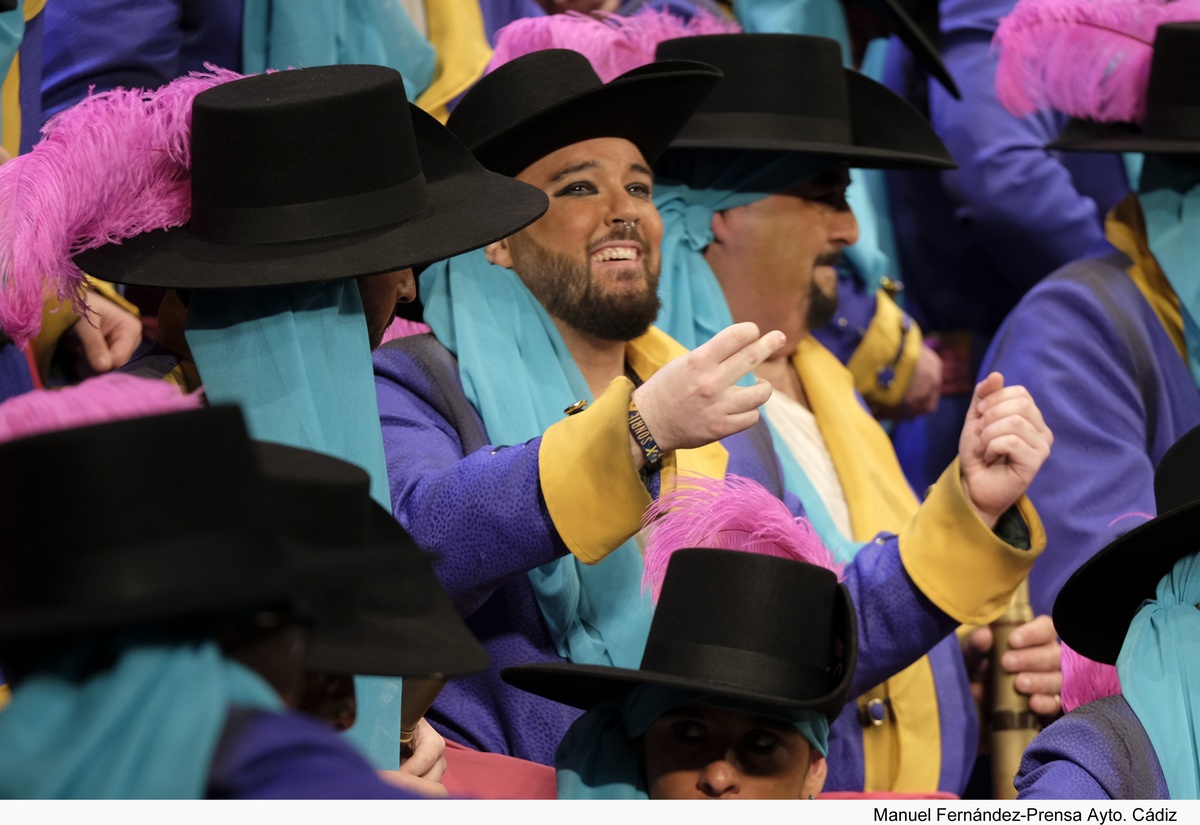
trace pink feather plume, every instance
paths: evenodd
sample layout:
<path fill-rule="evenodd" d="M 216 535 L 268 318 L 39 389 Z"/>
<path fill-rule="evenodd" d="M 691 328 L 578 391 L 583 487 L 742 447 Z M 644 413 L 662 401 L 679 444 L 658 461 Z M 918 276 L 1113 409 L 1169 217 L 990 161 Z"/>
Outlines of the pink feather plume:
<path fill-rule="evenodd" d="M 645 513 L 644 520 L 649 536 L 645 549 L 643 588 L 651 591 L 653 599 L 657 601 L 670 558 L 676 550 L 697 547 L 729 549 L 803 561 L 833 571 L 841 578 L 843 566 L 835 563 L 832 556 L 805 518 L 795 518 L 785 505 L 756 481 L 730 474 L 722 480 L 688 475 L 679 477 L 676 488 L 660 496 Z"/>
<path fill-rule="evenodd" d="M 626 17 L 610 14 L 588 15 L 574 12 L 518 19 L 497 31 L 494 54 L 487 71 L 528 53 L 551 48 L 570 49 L 584 54 L 605 84 L 628 71 L 654 61 L 656 47 L 661 41 L 688 36 L 735 33 L 741 30 L 735 22 L 718 16 L 701 12 L 686 20 L 676 15 L 651 9 L 644 9 L 636 14 Z"/>
<path fill-rule="evenodd" d="M 54 117 L 43 127 L 43 138 L 31 151 L 0 166 L 0 327 L 21 345 L 39 331 L 43 300 L 48 292 L 72 301 L 77 311 L 83 312 L 82 294 L 86 281 L 71 257 L 82 251 L 120 241 L 148 231 L 183 225 L 190 219 L 190 128 L 192 99 L 201 91 L 242 76 L 207 64 L 208 72 L 194 72 L 153 91 L 119 89 L 90 96 Z"/>
<path fill-rule="evenodd" d="M 1082 656 L 1067 645 L 1062 643 L 1061 650 L 1062 688 L 1061 697 L 1064 712 L 1069 712 L 1079 706 L 1107 696 L 1121 694 L 1121 687 L 1115 666 L 1100 663 Z"/>
<path fill-rule="evenodd" d="M 1074 117 L 1102 122 L 1142 122 L 1154 39 L 1158 27 L 1164 23 L 1200 20 L 1200 0 L 1019 0 L 1012 13 L 1001 20 L 992 45 L 1000 51 L 995 83 L 998 99 L 1012 114 L 1023 117 L 1044 109 L 1054 109 Z"/>
<path fill-rule="evenodd" d="M 43 433 L 122 420 L 195 409 L 203 405 L 200 391 L 187 396 L 169 382 L 115 373 L 89 378 L 76 386 L 50 390 L 36 390 L 19 395 L 0 404 L 0 443 Z"/>

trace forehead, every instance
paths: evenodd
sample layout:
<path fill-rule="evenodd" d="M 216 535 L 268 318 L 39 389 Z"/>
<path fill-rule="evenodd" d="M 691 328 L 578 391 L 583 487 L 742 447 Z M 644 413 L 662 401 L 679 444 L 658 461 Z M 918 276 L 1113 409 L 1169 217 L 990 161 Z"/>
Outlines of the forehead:
<path fill-rule="evenodd" d="M 780 190 L 779 194 L 790 195 L 804 199 L 813 199 L 844 191 L 850 184 L 850 174 L 848 166 L 840 164 L 824 172 Z"/>
<path fill-rule="evenodd" d="M 799 735 L 798 731 L 790 724 L 780 719 L 767 715 L 750 713 L 705 704 L 689 704 L 667 710 L 659 718 L 665 721 L 684 718 L 699 719 L 731 729 L 746 730 L 765 728 L 783 733 Z"/>
<path fill-rule="evenodd" d="M 516 176 L 518 180 L 536 185 L 543 185 L 553 180 L 567 169 L 617 172 L 632 171 L 650 175 L 649 165 L 638 148 L 631 142 L 622 138 L 596 138 L 568 145 L 548 154 L 532 164 Z"/>

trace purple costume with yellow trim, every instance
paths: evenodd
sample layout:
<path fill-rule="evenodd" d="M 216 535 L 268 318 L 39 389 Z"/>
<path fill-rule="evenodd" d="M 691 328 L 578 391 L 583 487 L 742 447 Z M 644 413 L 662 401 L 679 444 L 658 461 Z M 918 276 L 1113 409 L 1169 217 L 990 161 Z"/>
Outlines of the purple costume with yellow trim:
<path fill-rule="evenodd" d="M 467 622 L 488 650 L 492 663 L 485 673 L 449 682 L 427 716 L 446 737 L 474 748 L 551 764 L 557 744 L 580 711 L 513 689 L 498 678 L 500 669 L 509 665 L 562 661 L 548 632 L 526 573 L 569 552 L 551 520 L 542 490 L 539 457 L 542 437 L 510 446 L 490 445 L 480 416 L 465 397 L 454 358 L 430 334 L 387 343 L 374 353 L 376 382 L 394 513 L 421 546 L 434 555 L 436 572 Z M 919 590 L 901 563 L 897 536 L 883 535 L 862 550 L 844 573 L 859 617 L 860 654 L 854 689 L 857 694 L 902 669 L 945 638 L 938 659 L 965 678 L 956 641 L 950 635 L 958 622 L 933 605 Z M 761 424 L 722 441 L 729 454 L 727 472 L 757 480 L 800 512 L 798 501 L 783 494 L 782 475 L 766 428 Z M 851 706 L 835 724 L 830 752 L 846 755 L 845 781 L 862 783 L 852 766 L 861 764 L 857 711 Z M 969 755 L 948 761 L 948 771 L 957 771 Z"/>

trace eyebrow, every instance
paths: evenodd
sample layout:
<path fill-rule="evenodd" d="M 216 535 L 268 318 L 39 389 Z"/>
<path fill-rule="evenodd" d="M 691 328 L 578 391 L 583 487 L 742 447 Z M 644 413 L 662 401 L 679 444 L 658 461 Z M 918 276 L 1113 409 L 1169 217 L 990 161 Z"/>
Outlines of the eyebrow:
<path fill-rule="evenodd" d="M 586 161 L 566 166 L 549 179 L 551 184 L 559 181 L 566 177 L 585 170 L 596 168 L 599 165 L 594 161 Z"/>
<path fill-rule="evenodd" d="M 644 174 L 653 180 L 655 176 L 652 170 L 643 164 L 637 163 L 631 163 L 629 167 L 630 170 Z"/>

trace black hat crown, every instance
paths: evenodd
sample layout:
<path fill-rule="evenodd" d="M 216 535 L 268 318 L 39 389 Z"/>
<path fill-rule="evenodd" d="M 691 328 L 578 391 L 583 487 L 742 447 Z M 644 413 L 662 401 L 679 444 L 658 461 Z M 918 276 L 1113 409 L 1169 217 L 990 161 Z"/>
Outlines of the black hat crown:
<path fill-rule="evenodd" d="M 882 85 L 842 66 L 839 43 L 827 38 L 787 34 L 716 34 L 665 40 L 656 47 L 658 60 L 702 60 L 718 67 L 725 76 L 672 143 L 671 149 L 701 149 L 775 151 L 813 154 L 844 160 L 855 167 L 954 166 L 950 155 L 926 119 L 912 105 Z"/>
<path fill-rule="evenodd" d="M 0 556 L 0 638 L 7 639 L 89 631 L 268 604 L 287 596 L 286 559 L 267 509 L 264 488 L 240 411 L 226 407 L 149 417 L 44 434 L 0 444 L 0 519 L 4 532 Z"/>
<path fill-rule="evenodd" d="M 547 49 L 526 54 L 500 66 L 480 80 L 456 106 L 447 124 L 486 168 L 513 177 L 539 159 L 565 146 L 591 139 L 607 137 L 624 138 L 635 144 L 650 163 L 666 149 L 672 138 L 721 76 L 712 66 L 691 62 L 662 62 L 636 68 L 605 84 L 582 54 L 568 49 Z"/>

